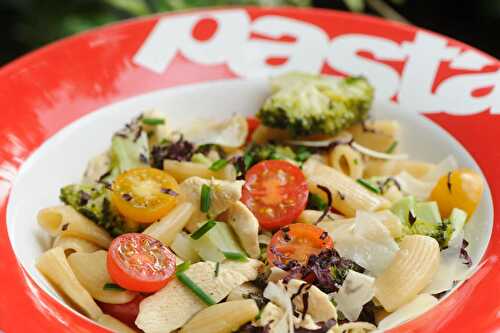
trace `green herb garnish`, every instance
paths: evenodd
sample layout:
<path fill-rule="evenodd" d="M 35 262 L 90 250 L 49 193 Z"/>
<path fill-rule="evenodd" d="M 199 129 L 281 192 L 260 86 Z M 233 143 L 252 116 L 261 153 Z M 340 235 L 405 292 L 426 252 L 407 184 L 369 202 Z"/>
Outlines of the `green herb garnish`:
<path fill-rule="evenodd" d="M 389 154 L 393 153 L 396 148 L 398 144 L 398 141 L 394 141 L 388 148 L 385 152 L 385 153 Z"/>
<path fill-rule="evenodd" d="M 214 162 L 213 162 L 209 168 L 212 171 L 218 171 L 225 167 L 229 162 L 229 161 L 224 159 L 220 159 Z"/>
<path fill-rule="evenodd" d="M 190 261 L 186 261 L 176 266 L 176 271 L 177 273 L 181 273 L 189 269 L 191 262 Z"/>
<path fill-rule="evenodd" d="M 163 125 L 165 122 L 165 120 L 161 118 L 143 118 L 142 121 L 143 124 L 146 125 L 155 126 L 159 125 Z"/>
<path fill-rule="evenodd" d="M 244 255 L 238 252 L 223 252 L 224 257 L 227 259 L 232 260 L 239 261 L 243 262 L 248 261 L 248 258 Z"/>
<path fill-rule="evenodd" d="M 116 284 L 112 283 L 105 283 L 103 287 L 103 290 L 116 291 L 124 291 L 127 290 L 123 288 Z"/>
<path fill-rule="evenodd" d="M 205 184 L 203 184 L 201 188 L 200 206 L 200 210 L 205 213 L 208 213 L 210 207 L 211 201 L 211 187 Z"/>
<path fill-rule="evenodd" d="M 369 190 L 375 193 L 380 194 L 381 192 L 381 190 L 375 185 L 367 180 L 359 178 L 355 181 L 360 184 Z"/>
<path fill-rule="evenodd" d="M 194 232 L 192 233 L 190 237 L 195 240 L 197 240 L 199 239 L 206 233 L 211 229 L 216 226 L 216 222 L 214 220 L 210 220 L 205 223 L 199 228 Z"/>
<path fill-rule="evenodd" d="M 182 272 L 178 272 L 177 271 L 176 276 L 180 282 L 184 284 L 187 287 L 196 295 L 206 304 L 210 306 L 216 304 L 216 302 L 206 293 L 193 281 L 186 275 Z"/>
<path fill-rule="evenodd" d="M 312 193 L 309 193 L 308 198 L 307 204 L 307 208 L 315 210 L 319 210 L 323 211 L 327 206 L 327 204 L 321 197 L 316 194 Z"/>
<path fill-rule="evenodd" d="M 218 277 L 220 268 L 220 262 L 217 262 L 216 264 L 214 273 L 215 277 Z"/>

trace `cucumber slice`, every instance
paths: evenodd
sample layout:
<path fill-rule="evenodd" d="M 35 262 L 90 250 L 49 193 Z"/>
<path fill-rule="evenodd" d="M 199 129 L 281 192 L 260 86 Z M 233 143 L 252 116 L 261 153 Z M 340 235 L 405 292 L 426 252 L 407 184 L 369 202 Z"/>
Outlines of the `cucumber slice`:
<path fill-rule="evenodd" d="M 203 236 L 196 240 L 190 239 L 193 247 L 201 258 L 207 261 L 219 262 L 225 260 L 224 252 L 239 253 L 246 255 L 244 251 L 239 244 L 233 231 L 225 222 L 216 222 L 216 225 L 203 235 Z"/>

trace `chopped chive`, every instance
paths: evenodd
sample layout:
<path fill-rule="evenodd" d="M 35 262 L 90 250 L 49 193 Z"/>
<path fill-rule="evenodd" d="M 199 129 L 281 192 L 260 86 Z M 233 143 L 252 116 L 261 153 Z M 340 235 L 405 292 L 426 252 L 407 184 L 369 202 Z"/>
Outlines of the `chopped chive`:
<path fill-rule="evenodd" d="M 307 206 L 309 209 L 320 210 L 322 211 L 323 210 L 327 207 L 327 203 L 319 196 L 318 195 L 313 193 L 309 193 L 308 197 Z"/>
<path fill-rule="evenodd" d="M 354 159 L 353 161 L 354 165 L 358 165 L 358 159 Z"/>
<path fill-rule="evenodd" d="M 193 281 L 186 275 L 182 272 L 178 272 L 177 271 L 176 276 L 180 282 L 184 284 L 187 287 L 196 295 L 206 304 L 210 306 L 216 304 L 216 302 L 206 293 Z"/>
<path fill-rule="evenodd" d="M 218 171 L 225 167 L 229 162 L 229 161 L 224 159 L 220 159 L 214 162 L 213 162 L 209 168 L 212 171 Z"/>
<path fill-rule="evenodd" d="M 156 126 L 157 125 L 163 125 L 165 122 L 165 120 L 161 118 L 143 118 L 142 121 L 143 124 L 146 125 Z"/>
<path fill-rule="evenodd" d="M 210 207 L 211 201 L 211 189 L 209 185 L 203 184 L 201 190 L 200 206 L 200 210 L 205 213 L 208 213 Z"/>
<path fill-rule="evenodd" d="M 227 259 L 232 260 L 245 262 L 249 259 L 244 255 L 238 252 L 223 252 L 224 257 Z"/>
<path fill-rule="evenodd" d="M 103 290 L 120 291 L 124 291 L 127 290 L 123 288 L 116 284 L 112 283 L 105 283 L 103 287 Z"/>
<path fill-rule="evenodd" d="M 357 182 L 369 190 L 375 193 L 380 194 L 381 192 L 379 188 L 377 186 L 366 180 L 361 178 L 360 178 L 356 180 Z"/>
<path fill-rule="evenodd" d="M 220 268 L 220 262 L 217 262 L 216 264 L 214 273 L 215 277 L 218 277 Z"/>
<path fill-rule="evenodd" d="M 191 262 L 190 261 L 186 261 L 176 266 L 176 272 L 179 273 L 183 272 L 189 269 Z"/>
<path fill-rule="evenodd" d="M 204 234 L 214 227 L 215 227 L 216 223 L 214 220 L 209 220 L 194 232 L 192 233 L 190 237 L 195 240 L 197 240 L 201 238 Z"/>
<path fill-rule="evenodd" d="M 393 153 L 398 144 L 398 141 L 394 141 L 388 148 L 385 152 L 385 153 L 389 154 Z"/>

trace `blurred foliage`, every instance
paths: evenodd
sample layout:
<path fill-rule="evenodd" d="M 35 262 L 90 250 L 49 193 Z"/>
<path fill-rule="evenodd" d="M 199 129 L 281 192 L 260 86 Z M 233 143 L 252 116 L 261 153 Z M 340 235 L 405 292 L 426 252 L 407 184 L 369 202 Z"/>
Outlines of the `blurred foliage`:
<path fill-rule="evenodd" d="M 0 64 L 8 61 L 26 52 L 58 39 L 98 26 L 119 20 L 166 11 L 181 10 L 196 7 L 206 7 L 234 5 L 279 6 L 311 6 L 356 11 L 363 11 L 367 13 L 397 19 L 399 14 L 416 25 L 447 34 L 495 54 L 500 53 L 500 43 L 497 42 L 495 32 L 500 24 L 500 0 L 442 0 L 438 1 L 434 0 L 0 0 L 0 26 L 3 32 L 0 56 Z"/>

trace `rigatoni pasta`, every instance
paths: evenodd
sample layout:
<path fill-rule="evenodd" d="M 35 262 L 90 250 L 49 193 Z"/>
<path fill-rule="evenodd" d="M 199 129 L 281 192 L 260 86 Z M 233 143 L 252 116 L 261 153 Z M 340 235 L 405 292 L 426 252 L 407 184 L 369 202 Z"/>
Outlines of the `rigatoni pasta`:
<path fill-rule="evenodd" d="M 59 247 L 63 249 L 66 255 L 68 255 L 74 252 L 80 252 L 91 253 L 96 251 L 102 248 L 91 242 L 80 238 L 71 236 L 63 235 L 58 235 L 54 240 L 52 247 Z"/>
<path fill-rule="evenodd" d="M 364 164 L 361 154 L 348 145 L 338 145 L 329 151 L 328 155 L 329 161 L 329 165 L 346 175 L 354 179 L 363 178 Z"/>

